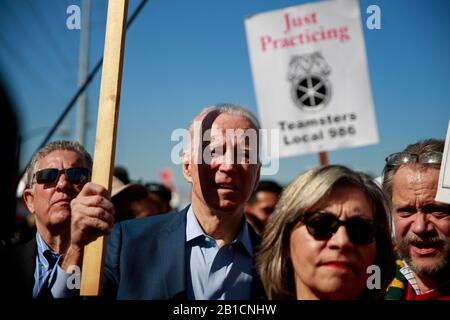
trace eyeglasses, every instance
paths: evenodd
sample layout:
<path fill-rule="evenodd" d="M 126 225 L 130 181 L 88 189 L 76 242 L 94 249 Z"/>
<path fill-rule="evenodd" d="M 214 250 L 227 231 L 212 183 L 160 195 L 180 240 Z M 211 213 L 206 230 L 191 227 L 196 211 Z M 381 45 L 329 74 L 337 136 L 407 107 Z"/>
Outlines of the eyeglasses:
<path fill-rule="evenodd" d="M 336 233 L 340 226 L 345 226 L 348 237 L 355 244 L 364 245 L 372 243 L 375 237 L 375 225 L 372 220 L 358 217 L 350 218 L 344 221 L 339 220 L 336 216 L 330 213 L 320 212 L 309 212 L 304 214 L 302 221 L 306 226 L 309 233 L 312 236 L 317 240 L 328 240 Z"/>
<path fill-rule="evenodd" d="M 69 168 L 60 170 L 56 168 L 48 168 L 37 171 L 34 175 L 38 184 L 44 184 L 55 183 L 63 172 L 65 174 L 68 181 L 75 184 L 83 184 L 90 180 L 90 170 L 86 168 Z"/>
<path fill-rule="evenodd" d="M 405 164 L 411 163 L 430 164 L 441 164 L 442 158 L 442 152 L 433 151 L 433 152 L 424 153 L 419 155 L 417 154 L 405 152 L 394 153 L 388 156 L 385 160 L 387 165 L 392 166 L 399 166 Z"/>

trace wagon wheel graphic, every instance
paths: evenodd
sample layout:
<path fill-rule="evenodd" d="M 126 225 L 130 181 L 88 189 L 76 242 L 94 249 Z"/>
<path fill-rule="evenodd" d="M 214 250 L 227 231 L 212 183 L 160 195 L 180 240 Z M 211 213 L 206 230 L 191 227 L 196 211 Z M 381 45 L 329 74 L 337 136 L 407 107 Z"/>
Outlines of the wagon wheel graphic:
<path fill-rule="evenodd" d="M 294 97 L 300 107 L 310 109 L 310 110 L 319 108 L 318 107 L 326 105 L 329 99 L 331 89 L 329 85 L 328 80 L 321 77 L 315 75 L 309 74 L 299 80 L 294 86 L 293 90 Z"/>

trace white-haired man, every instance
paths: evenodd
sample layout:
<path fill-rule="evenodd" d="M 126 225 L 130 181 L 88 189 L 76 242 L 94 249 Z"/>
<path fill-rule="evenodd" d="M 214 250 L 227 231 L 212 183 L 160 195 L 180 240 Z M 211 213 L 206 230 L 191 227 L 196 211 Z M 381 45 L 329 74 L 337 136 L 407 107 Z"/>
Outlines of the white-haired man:
<path fill-rule="evenodd" d="M 191 300 L 226 299 L 248 299 L 261 297 L 263 290 L 253 268 L 253 251 L 258 241 L 258 237 L 248 224 L 244 215 L 244 206 L 259 181 L 260 167 L 258 156 L 258 137 L 259 124 L 255 117 L 244 108 L 234 105 L 223 104 L 204 109 L 194 120 L 189 129 L 191 138 L 184 152 L 183 173 L 186 179 L 192 185 L 191 204 L 181 212 L 123 222 L 115 226 L 109 239 L 106 261 L 104 290 L 105 294 L 120 299 L 187 299 Z"/>
<path fill-rule="evenodd" d="M 100 234 L 109 234 L 114 220 L 113 215 L 114 209 L 106 189 L 99 185 L 89 182 L 91 173 L 92 161 L 91 157 L 81 145 L 76 142 L 64 141 L 55 141 L 38 150 L 32 159 L 26 173 L 27 185 L 23 193 L 23 197 L 29 210 L 35 217 L 37 232 L 35 237 L 30 241 L 7 252 L 5 258 L 2 262 L 3 292 L 14 297 L 53 298 L 70 297 L 77 293 L 76 287 L 68 286 L 68 280 L 71 275 L 72 266 L 81 267 L 84 245 Z"/>

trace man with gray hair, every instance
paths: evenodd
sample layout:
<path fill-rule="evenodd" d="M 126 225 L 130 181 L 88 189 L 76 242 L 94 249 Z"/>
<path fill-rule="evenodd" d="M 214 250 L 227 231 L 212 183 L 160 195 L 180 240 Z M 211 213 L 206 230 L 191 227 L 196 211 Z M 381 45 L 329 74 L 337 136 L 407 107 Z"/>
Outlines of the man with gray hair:
<path fill-rule="evenodd" d="M 404 151 L 392 154 L 386 158 L 386 165 L 383 172 L 383 187 L 386 193 L 391 200 L 393 218 L 395 226 L 397 251 L 401 259 L 397 260 L 397 273 L 387 292 L 386 299 L 420 300 L 431 299 L 450 299 L 450 205 L 435 201 L 444 146 L 444 141 L 435 139 L 428 139 L 408 146 Z"/>
<path fill-rule="evenodd" d="M 106 257 L 104 292 L 108 296 L 119 299 L 166 299 L 211 300 L 259 298 L 263 293 L 262 286 L 253 268 L 253 251 L 259 240 L 257 235 L 248 224 L 244 215 L 245 203 L 257 185 L 261 167 L 258 156 L 258 143 L 259 123 L 250 112 L 238 105 L 222 104 L 205 109 L 196 116 L 189 128 L 190 139 L 184 151 L 182 167 L 184 177 L 192 185 L 191 204 L 180 212 L 127 221 L 115 225 L 109 238 Z"/>
<path fill-rule="evenodd" d="M 26 187 L 23 193 L 24 200 L 29 210 L 35 217 L 37 231 L 36 237 L 27 243 L 12 249 L 2 261 L 2 270 L 1 275 L 5 278 L 2 282 L 2 291 L 14 297 L 52 298 L 69 297 L 76 294 L 75 287 L 68 286 L 68 280 L 74 270 L 74 266 L 81 267 L 84 245 L 99 235 L 109 234 L 114 220 L 113 215 L 114 209 L 106 189 L 99 185 L 89 182 L 91 174 L 92 162 L 91 157 L 79 143 L 67 141 L 55 141 L 45 146 L 35 153 L 26 172 Z"/>

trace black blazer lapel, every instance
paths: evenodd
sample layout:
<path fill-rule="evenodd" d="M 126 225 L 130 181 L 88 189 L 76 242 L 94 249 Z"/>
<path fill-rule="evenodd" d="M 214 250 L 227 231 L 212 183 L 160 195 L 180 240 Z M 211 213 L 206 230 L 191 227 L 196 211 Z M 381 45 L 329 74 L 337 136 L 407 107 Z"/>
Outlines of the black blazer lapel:
<path fill-rule="evenodd" d="M 24 253 L 23 256 L 24 276 L 28 285 L 28 289 L 32 292 L 35 280 L 34 278 L 34 274 L 36 266 L 37 246 L 35 237 L 33 237 L 33 239 L 26 244 L 25 245 Z"/>

